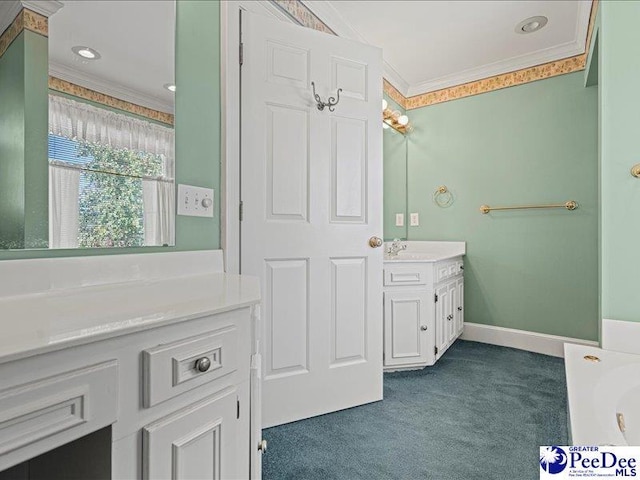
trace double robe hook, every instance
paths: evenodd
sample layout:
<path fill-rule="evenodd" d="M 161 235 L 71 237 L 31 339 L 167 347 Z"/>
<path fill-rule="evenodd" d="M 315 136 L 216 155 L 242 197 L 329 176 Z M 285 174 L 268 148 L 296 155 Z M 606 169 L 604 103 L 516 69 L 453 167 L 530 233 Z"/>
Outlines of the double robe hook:
<path fill-rule="evenodd" d="M 337 93 L 337 99 L 333 97 L 329 97 L 327 102 L 322 101 L 321 97 L 316 93 L 315 88 L 315 83 L 312 81 L 311 83 L 312 85 L 314 97 L 317 103 L 318 110 L 323 111 L 325 107 L 328 107 L 329 111 L 333 112 L 335 109 L 334 107 L 339 103 L 340 97 L 341 88 L 338 88 Z"/>

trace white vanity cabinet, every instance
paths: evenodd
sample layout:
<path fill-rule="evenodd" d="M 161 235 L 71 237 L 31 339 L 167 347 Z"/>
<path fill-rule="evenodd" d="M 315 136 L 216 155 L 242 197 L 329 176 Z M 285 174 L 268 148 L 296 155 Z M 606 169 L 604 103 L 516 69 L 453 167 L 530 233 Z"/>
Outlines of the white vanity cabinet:
<path fill-rule="evenodd" d="M 423 368 L 434 364 L 461 334 L 463 329 L 464 267 L 462 256 L 438 260 L 432 256 L 408 255 L 386 260 L 384 266 L 384 369 L 388 371 Z"/>
<path fill-rule="evenodd" d="M 46 451 L 49 478 L 175 479 L 259 479 L 261 475 L 261 450 L 259 355 L 260 288 L 256 278 L 213 272 L 167 278 L 155 263 L 148 266 L 162 278 L 116 283 L 0 298 L 1 319 L 22 319 L 15 322 L 4 321 L 0 350 L 0 479 L 29 479 L 30 468 L 39 469 Z M 158 260 L 186 268 L 189 254 L 171 254 Z M 106 441 L 98 446 L 83 440 L 107 428 Z M 68 452 L 56 458 L 55 451 L 75 444 L 71 463 Z M 212 260 L 208 254 L 194 254 L 194 271 L 198 262 Z M 108 466 L 92 471 L 91 462 Z M 11 264 L 0 265 L 9 275 Z"/>

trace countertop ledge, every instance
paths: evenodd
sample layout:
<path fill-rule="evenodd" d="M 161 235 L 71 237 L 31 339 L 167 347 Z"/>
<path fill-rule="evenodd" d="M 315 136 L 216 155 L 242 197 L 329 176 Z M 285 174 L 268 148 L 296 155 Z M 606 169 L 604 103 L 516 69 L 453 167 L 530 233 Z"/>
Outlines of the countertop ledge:
<path fill-rule="evenodd" d="M 0 298 L 0 322 L 2 334 L 0 338 L 0 364 L 6 362 L 154 328 L 255 305 L 260 302 L 260 290 L 258 277 L 220 273 L 209 273 L 161 280 L 144 280 L 57 290 Z"/>
<path fill-rule="evenodd" d="M 416 241 L 402 241 L 408 247 L 397 254 L 399 255 L 391 256 L 384 254 L 384 263 L 433 263 L 466 255 L 466 242 Z M 385 252 L 386 252 L 391 242 L 385 243 Z"/>

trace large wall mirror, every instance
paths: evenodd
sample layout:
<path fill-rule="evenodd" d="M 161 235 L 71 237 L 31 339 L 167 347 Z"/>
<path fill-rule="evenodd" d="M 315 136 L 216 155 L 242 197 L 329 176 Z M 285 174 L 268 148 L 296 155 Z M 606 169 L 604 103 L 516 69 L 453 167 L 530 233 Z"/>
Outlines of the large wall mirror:
<path fill-rule="evenodd" d="M 385 242 L 396 238 L 406 240 L 408 235 L 407 186 L 407 147 L 407 137 L 393 128 L 384 128 L 383 135 L 383 157 L 384 173 L 383 177 L 384 193 L 384 201 L 383 230 Z M 398 215 L 402 215 L 402 222 L 399 221 Z"/>
<path fill-rule="evenodd" d="M 175 244 L 174 66 L 175 46 L 175 1 L 63 0 L 61 8 L 49 17 L 47 42 L 48 66 L 42 69 L 47 86 L 44 90 L 28 78 L 18 79 L 24 92 L 24 109 L 36 109 L 40 114 L 30 122 L 24 120 L 25 141 L 22 162 L 23 188 L 14 189 L 21 200 L 0 194 L 0 244 L 2 248 L 89 248 L 167 246 Z M 36 65 L 42 56 L 33 54 L 33 46 L 26 45 L 22 52 L 6 52 L 18 57 L 22 53 L 25 70 L 37 75 L 39 71 Z M 33 138 L 43 114 L 46 118 L 45 138 Z M 2 72 L 8 59 L 0 57 L 0 88 L 6 88 L 8 80 Z M 12 113 L 0 107 L 0 124 L 6 125 Z M 0 179 L 0 189 L 7 185 L 9 173 L 2 170 L 6 180 Z M 43 148 L 31 149 L 29 142 L 43 142 Z M 40 40 L 35 38 L 35 47 L 42 49 Z M 22 202 L 22 219 L 17 213 Z M 8 153 L 0 147 L 0 155 Z"/>

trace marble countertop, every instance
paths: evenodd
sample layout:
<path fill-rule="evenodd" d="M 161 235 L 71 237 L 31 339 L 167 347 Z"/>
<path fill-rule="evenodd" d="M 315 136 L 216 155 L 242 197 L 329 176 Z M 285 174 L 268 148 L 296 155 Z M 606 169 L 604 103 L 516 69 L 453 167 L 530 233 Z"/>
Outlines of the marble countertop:
<path fill-rule="evenodd" d="M 258 277 L 220 273 L 208 273 L 164 280 L 160 279 L 136 281 L 64 289 L 0 298 L 0 363 L 122 335 L 253 305 L 260 301 L 260 290 Z"/>
<path fill-rule="evenodd" d="M 391 256 L 385 253 L 384 258 L 384 262 L 393 263 L 414 263 L 418 262 L 427 263 L 432 263 L 457 257 L 462 256 L 466 254 L 466 242 L 418 241 L 402 241 L 401 243 L 407 246 L 406 250 L 401 250 L 397 255 Z M 385 252 L 387 251 L 391 241 L 385 244 Z"/>

